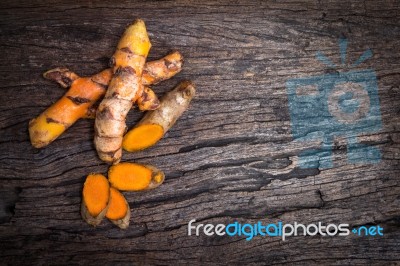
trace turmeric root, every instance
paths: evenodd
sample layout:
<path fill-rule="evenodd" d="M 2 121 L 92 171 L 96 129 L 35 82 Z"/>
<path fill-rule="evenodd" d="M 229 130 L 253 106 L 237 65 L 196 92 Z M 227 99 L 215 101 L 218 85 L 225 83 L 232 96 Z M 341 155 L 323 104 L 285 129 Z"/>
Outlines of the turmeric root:
<path fill-rule="evenodd" d="M 37 148 L 40 148 L 45 146 L 52 142 L 81 117 L 85 115 L 89 107 L 99 99 L 104 93 L 106 85 L 111 76 L 110 71 L 105 70 L 91 77 L 81 78 L 65 69 L 60 69 L 60 72 L 65 75 L 61 77 L 52 71 L 44 73 L 49 77 L 51 77 L 59 81 L 62 86 L 71 86 L 67 93 L 59 100 L 51 106 L 36 118 L 32 119 L 29 123 L 29 132 L 32 145 Z"/>
<path fill-rule="evenodd" d="M 157 187 L 163 183 L 165 178 L 164 173 L 155 167 L 150 165 L 143 165 L 141 164 L 124 162 L 111 166 L 109 170 L 108 175 L 109 181 L 113 187 L 123 191 L 137 191 L 153 189 Z"/>
<path fill-rule="evenodd" d="M 65 68 L 55 68 L 44 73 L 43 75 L 46 79 L 53 80 L 59 83 L 62 87 L 67 88 L 71 85 L 68 85 L 80 77 L 73 72 Z M 150 110 L 156 110 L 159 106 L 159 102 L 158 98 L 152 89 L 146 86 L 139 92 L 140 95 L 137 102 L 138 106 L 141 111 Z M 84 117 L 81 118 L 95 118 L 95 114 L 98 106 L 98 104 L 93 106 L 89 107 Z M 109 79 L 104 81 L 108 84 L 112 75 L 111 69 L 107 69 L 103 71 L 111 71 L 108 75 Z M 168 77 L 164 76 L 162 77 L 152 77 L 153 79 L 158 78 L 158 79 Z M 150 65 L 155 64 L 154 61 L 149 63 Z M 107 91 L 104 89 L 104 93 Z"/>
<path fill-rule="evenodd" d="M 88 175 L 84 184 L 82 195 L 81 211 L 81 215 L 84 220 L 88 223 L 94 226 L 98 225 L 107 213 L 109 202 L 110 188 L 109 183 L 106 177 L 100 174 L 91 174 Z"/>
<path fill-rule="evenodd" d="M 112 58 L 113 66 L 113 77 L 108 87 L 105 97 L 100 104 L 96 113 L 95 124 L 95 136 L 94 141 L 99 158 L 104 161 L 110 163 L 115 164 L 120 161 L 122 154 L 122 143 L 123 135 L 126 129 L 125 119 L 127 114 L 132 107 L 133 101 L 137 100 L 142 85 L 141 80 L 142 73 L 146 58 L 151 46 L 147 33 L 145 25 L 142 20 L 138 19 L 127 28 L 118 44 L 117 49 Z"/>
<path fill-rule="evenodd" d="M 95 119 L 96 113 L 96 112 L 98 108 L 99 103 L 95 104 L 88 108 L 87 112 L 86 113 L 82 118 L 85 119 Z"/>
<path fill-rule="evenodd" d="M 152 61 L 146 63 L 142 75 L 142 84 L 145 85 L 143 92 L 137 102 L 140 110 L 154 110 L 158 107 L 159 101 L 155 94 L 147 85 L 157 84 L 172 77 L 181 71 L 183 63 L 183 57 L 177 50 L 160 59 Z M 53 80 L 59 83 L 62 87 L 67 88 L 71 85 L 74 80 L 80 78 L 77 74 L 65 68 L 56 68 L 45 73 L 44 76 L 46 79 Z M 95 113 L 98 106 L 92 106 L 88 111 L 83 118 L 95 118 Z M 109 76 L 111 79 L 112 72 L 111 68 L 106 71 L 110 71 Z M 108 84 L 110 80 L 108 79 L 106 83 Z"/>
<path fill-rule="evenodd" d="M 143 71 L 142 76 L 142 81 L 143 85 L 157 84 L 162 81 L 168 79 L 172 77 L 181 71 L 183 63 L 183 57 L 178 51 L 174 51 L 164 57 L 158 60 L 152 61 L 146 64 Z"/>
<path fill-rule="evenodd" d="M 138 98 L 137 103 L 138 106 L 141 111 L 150 110 L 155 110 L 159 108 L 160 104 L 160 102 L 153 90 L 152 90 L 148 87 L 144 87 L 143 91 L 140 97 Z"/>
<path fill-rule="evenodd" d="M 43 74 L 46 79 L 53 80 L 59 83 L 62 87 L 67 88 L 71 87 L 69 91 L 57 102 L 35 119 L 31 120 L 29 127 L 30 138 L 33 146 L 37 148 L 41 148 L 48 145 L 63 133 L 67 129 L 80 118 L 95 118 L 96 106 L 91 105 L 103 96 L 110 81 L 112 74 L 112 69 L 107 69 L 91 77 L 82 78 L 73 72 L 65 68 L 55 68 Z M 183 56 L 178 52 L 173 52 L 161 59 L 149 62 L 145 64 L 146 75 L 141 77 L 144 85 L 149 85 L 163 80 L 168 79 L 176 74 L 181 70 L 183 62 Z M 140 110 L 147 110 L 157 108 L 158 100 L 150 88 L 144 87 L 147 94 L 143 93 L 139 99 L 138 103 Z M 89 102 L 79 104 L 83 99 L 89 99 Z M 72 102 L 75 97 L 78 101 Z M 70 99 L 70 103 L 65 99 Z"/>
<path fill-rule="evenodd" d="M 75 80 L 80 78 L 77 74 L 73 72 L 66 68 L 55 68 L 44 73 L 43 76 L 44 78 L 58 82 L 63 88 L 69 88 Z M 111 72 L 107 70 L 106 71 L 105 76 L 107 77 L 106 79 L 108 85 L 109 80 L 111 77 Z"/>
<path fill-rule="evenodd" d="M 149 87 L 145 86 L 141 95 L 137 100 L 137 104 L 139 108 L 141 111 L 152 110 L 156 110 L 160 106 L 160 102 L 156 94 Z M 94 119 L 97 111 L 98 105 L 95 104 L 88 108 L 88 109 L 84 117 L 82 118 L 90 119 Z"/>
<path fill-rule="evenodd" d="M 181 71 L 183 64 L 184 59 L 181 53 L 177 51 L 173 51 L 164 57 L 163 58 L 145 63 L 143 71 L 141 80 L 143 85 L 146 86 L 157 84 L 162 81 L 169 79 L 174 76 Z M 72 82 L 80 77 L 75 73 L 66 68 L 56 68 L 47 72 L 43 75 L 46 79 L 53 80 L 59 83 L 62 87 L 67 88 L 71 86 Z M 111 78 L 112 74 L 112 68 L 104 70 L 109 72 L 109 77 L 110 77 L 106 83 L 108 84 Z"/>
<path fill-rule="evenodd" d="M 112 187 L 110 189 L 110 201 L 106 216 L 110 221 L 122 229 L 126 229 L 129 225 L 130 219 L 131 214 L 129 205 L 125 198 L 123 194 L 116 189 Z"/>
<path fill-rule="evenodd" d="M 177 87 L 168 93 L 162 98 L 160 107 L 156 110 L 152 111 L 148 111 L 138 124 L 125 135 L 123 141 L 123 148 L 130 152 L 139 151 L 155 145 L 172 126 L 176 121 L 188 107 L 191 100 L 195 94 L 195 86 L 189 81 L 185 81 L 180 83 Z"/>

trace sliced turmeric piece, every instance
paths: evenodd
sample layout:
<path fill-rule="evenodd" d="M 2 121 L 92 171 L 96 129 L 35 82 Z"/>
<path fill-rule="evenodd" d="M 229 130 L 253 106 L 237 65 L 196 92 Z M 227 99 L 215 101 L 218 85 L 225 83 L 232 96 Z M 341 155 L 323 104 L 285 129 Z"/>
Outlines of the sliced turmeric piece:
<path fill-rule="evenodd" d="M 164 173 L 155 167 L 147 164 L 139 164 L 135 163 L 123 162 L 110 167 L 108 174 L 109 181 L 113 187 L 119 190 L 126 191 L 139 191 L 153 189 L 157 187 L 162 184 L 165 178 Z"/>
<path fill-rule="evenodd" d="M 112 187 L 110 189 L 110 201 L 106 216 L 111 222 L 118 226 L 122 229 L 126 229 L 129 225 L 131 213 L 129 205 L 125 198 L 123 194 L 116 189 Z"/>
<path fill-rule="evenodd" d="M 96 102 L 104 95 L 112 76 L 112 69 L 110 68 L 90 77 L 80 77 L 75 73 L 66 68 L 55 68 L 44 73 L 43 76 L 47 79 L 57 81 L 63 88 L 70 88 L 68 92 L 58 101 L 36 118 L 30 121 L 29 128 L 29 132 L 32 145 L 37 148 L 45 147 L 61 135 L 66 130 L 80 118 L 95 118 L 97 106 L 92 105 Z M 147 74 L 142 76 L 142 81 L 143 85 L 150 85 L 170 78 L 182 70 L 183 58 L 179 52 L 173 52 L 160 59 L 146 63 L 143 71 Z M 159 104 L 159 100 L 150 88 L 145 87 L 142 94 L 138 100 L 139 110 L 153 110 L 157 108 Z"/>
<path fill-rule="evenodd" d="M 106 177 L 100 174 L 89 174 L 87 177 L 83 187 L 81 209 L 81 215 L 84 220 L 91 225 L 96 226 L 100 223 L 106 214 L 108 209 L 110 193 L 110 188 L 109 183 Z"/>
<path fill-rule="evenodd" d="M 180 83 L 177 87 L 168 93 L 162 98 L 160 106 L 157 110 L 152 111 L 148 111 L 135 127 L 128 132 L 124 137 L 123 142 L 123 148 L 127 151 L 131 152 L 143 150 L 156 144 L 173 125 L 188 107 L 190 102 L 195 94 L 195 86 L 189 81 L 185 81 Z"/>
<path fill-rule="evenodd" d="M 144 22 L 138 19 L 126 29 L 118 44 L 117 49 L 112 58 L 113 66 L 113 75 L 104 98 L 101 102 L 96 113 L 95 124 L 95 136 L 94 141 L 97 152 L 100 159 L 108 163 L 116 164 L 120 161 L 122 154 L 122 141 L 126 128 L 125 120 L 127 114 L 131 108 L 133 103 L 140 95 L 142 88 L 141 78 L 144 65 L 151 45 Z"/>

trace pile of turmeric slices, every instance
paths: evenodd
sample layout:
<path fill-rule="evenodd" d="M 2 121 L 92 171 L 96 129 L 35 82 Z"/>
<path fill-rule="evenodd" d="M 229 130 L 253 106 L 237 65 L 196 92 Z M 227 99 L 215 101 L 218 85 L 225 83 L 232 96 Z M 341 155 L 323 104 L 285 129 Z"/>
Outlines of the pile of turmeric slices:
<path fill-rule="evenodd" d="M 180 83 L 160 100 L 149 86 L 170 78 L 181 71 L 183 63 L 183 57 L 179 52 L 175 51 L 158 60 L 146 62 L 151 45 L 144 22 L 138 18 L 126 29 L 118 44 L 115 52 L 110 61 L 110 67 L 90 77 L 81 77 L 66 68 L 55 68 L 44 73 L 44 78 L 58 82 L 63 87 L 68 89 L 65 95 L 37 117 L 29 121 L 29 134 L 32 145 L 37 148 L 42 148 L 48 145 L 56 139 L 80 118 L 95 118 L 95 131 L 94 142 L 99 158 L 105 162 L 111 164 L 108 174 L 108 179 L 102 174 L 92 173 L 88 175 L 84 184 L 82 195 L 81 214 L 84 220 L 95 227 L 106 217 L 122 229 L 129 227 L 130 213 L 129 205 L 121 191 L 141 191 L 155 188 L 162 184 L 165 178 L 164 173 L 153 166 L 127 162 L 120 163 L 122 156 L 122 148 L 129 152 L 141 151 L 156 144 L 174 124 L 187 108 L 195 93 L 195 88 L 192 82 L 184 81 Z M 147 111 L 142 119 L 131 129 L 127 133 L 126 116 L 135 103 L 141 111 Z"/>
<path fill-rule="evenodd" d="M 88 175 L 84 184 L 82 195 L 81 212 L 82 218 L 91 225 L 96 226 L 101 222 L 104 217 L 108 219 L 123 230 L 129 226 L 130 216 L 130 208 L 128 203 L 123 195 L 120 191 L 142 191 L 156 188 L 163 183 L 165 177 L 164 173 L 153 166 L 127 162 L 123 162 L 110 167 L 108 174 L 108 180 L 103 174 L 92 174 Z"/>

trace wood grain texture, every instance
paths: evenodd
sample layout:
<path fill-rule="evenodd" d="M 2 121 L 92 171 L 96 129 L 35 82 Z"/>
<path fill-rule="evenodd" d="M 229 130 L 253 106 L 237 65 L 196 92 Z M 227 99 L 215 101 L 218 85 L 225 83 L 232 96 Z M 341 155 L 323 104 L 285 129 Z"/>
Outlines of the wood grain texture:
<path fill-rule="evenodd" d="M 194 1 L 147 1 L 142 3 L 131 1 L 77 1 L 73 4 L 61 1 L 2 1 L 0 5 L 0 200 L 0 264 L 18 265 L 25 264 L 45 265 L 78 264 L 87 265 L 112 264 L 250 264 L 257 265 L 290 263 L 299 264 L 399 264 L 400 239 L 400 1 L 367 0 L 363 1 L 289 1 L 223 1 L 212 2 Z M 93 120 L 80 120 L 56 141 L 44 149 L 35 149 L 30 145 L 27 128 L 29 121 L 62 95 L 65 90 L 41 77 L 42 73 L 54 67 L 66 66 L 80 75 L 91 75 L 105 68 L 125 27 L 136 17 L 144 18 L 153 44 L 148 60 L 159 58 L 176 48 L 186 57 L 183 71 L 172 79 L 153 87 L 160 96 L 183 79 L 192 79 L 197 86 L 197 95 L 188 111 L 155 147 L 139 153 L 123 153 L 123 160 L 154 164 L 165 171 L 167 181 L 156 190 L 142 193 L 124 193 L 132 208 L 131 226 L 124 232 L 106 220 L 97 228 L 89 227 L 81 218 L 79 212 L 82 186 L 86 175 L 91 172 L 106 173 L 108 167 L 97 158 L 93 143 Z M 297 164 L 299 152 L 320 145 L 318 141 L 303 143 L 293 141 L 285 82 L 289 79 L 327 73 L 326 66 L 314 59 L 316 51 L 321 50 L 335 62 L 340 62 L 337 40 L 341 37 L 349 38 L 348 60 L 353 62 L 368 48 L 373 49 L 373 57 L 361 66 L 375 70 L 377 75 L 383 127 L 379 133 L 361 136 L 360 140 L 379 148 L 383 155 L 379 164 L 349 164 L 346 157 L 347 139 L 337 138 L 334 144 L 334 167 L 330 169 L 300 169 Z M 187 237 L 187 224 L 192 218 L 203 223 L 255 222 L 262 221 L 348 223 L 353 227 L 378 224 L 384 227 L 384 237 L 321 237 L 293 237 L 283 243 L 279 238 L 256 237 L 249 242 L 242 237 Z M 138 112 L 130 112 L 127 122 L 130 127 L 143 115 Z"/>

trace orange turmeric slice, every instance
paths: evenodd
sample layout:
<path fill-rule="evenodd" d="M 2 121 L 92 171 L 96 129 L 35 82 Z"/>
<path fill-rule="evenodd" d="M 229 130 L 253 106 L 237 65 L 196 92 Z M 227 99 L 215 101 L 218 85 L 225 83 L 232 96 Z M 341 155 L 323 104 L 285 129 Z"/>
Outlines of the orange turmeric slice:
<path fill-rule="evenodd" d="M 113 187 L 123 191 L 138 191 L 152 189 L 157 187 L 163 183 L 164 179 L 164 173 L 155 167 L 150 165 L 145 165 L 134 163 L 123 162 L 115 165 L 111 166 L 108 173 L 109 181 Z"/>
<path fill-rule="evenodd" d="M 106 177 L 100 174 L 89 174 L 86 179 L 83 189 L 82 195 L 83 197 L 81 207 L 81 214 L 83 219 L 88 223 L 94 226 L 98 225 L 104 217 L 107 211 L 108 206 L 109 202 L 110 188 L 109 183 Z"/>
<path fill-rule="evenodd" d="M 164 135 L 164 131 L 163 127 L 158 124 L 145 124 L 141 125 L 138 125 L 135 129 L 130 131 L 125 135 L 123 145 L 124 149 L 130 152 L 143 150 L 156 144 Z"/>
<path fill-rule="evenodd" d="M 129 225 L 130 216 L 131 214 L 128 202 L 126 200 L 123 194 L 116 189 L 112 187 L 110 189 L 110 200 L 109 207 L 106 213 L 106 216 L 109 220 L 122 229 L 126 229 Z"/>

